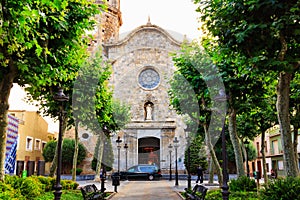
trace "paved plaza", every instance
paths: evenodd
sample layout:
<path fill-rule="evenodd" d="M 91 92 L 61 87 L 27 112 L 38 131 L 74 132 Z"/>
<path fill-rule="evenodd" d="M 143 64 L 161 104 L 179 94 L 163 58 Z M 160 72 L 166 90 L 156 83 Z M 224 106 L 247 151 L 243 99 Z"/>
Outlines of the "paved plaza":
<path fill-rule="evenodd" d="M 121 181 L 120 186 L 116 187 L 118 192 L 114 194 L 111 198 L 113 200 L 157 200 L 155 199 L 164 200 L 180 200 L 182 199 L 178 193 L 185 190 L 183 189 L 187 187 L 187 180 L 179 180 L 179 185 L 175 187 L 175 180 L 170 181 L 168 180 L 160 180 L 156 181 Z M 89 180 L 90 181 L 76 181 L 82 186 L 89 184 L 95 184 L 99 190 L 101 187 L 101 183 Z M 114 192 L 114 186 L 109 178 L 105 183 L 106 192 Z M 210 189 L 219 187 L 215 185 L 213 186 L 206 186 Z M 194 184 L 195 186 L 195 181 L 192 179 L 192 188 Z M 203 184 L 207 184 L 206 180 Z"/>

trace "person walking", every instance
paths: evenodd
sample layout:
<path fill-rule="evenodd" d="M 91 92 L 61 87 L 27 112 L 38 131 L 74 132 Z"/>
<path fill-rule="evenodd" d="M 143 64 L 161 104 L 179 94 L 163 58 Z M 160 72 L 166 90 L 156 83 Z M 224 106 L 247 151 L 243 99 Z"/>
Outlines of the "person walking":
<path fill-rule="evenodd" d="M 196 182 L 197 184 L 199 180 L 201 184 L 202 182 L 203 184 L 203 170 L 201 166 L 199 165 L 197 168 L 197 178 Z"/>

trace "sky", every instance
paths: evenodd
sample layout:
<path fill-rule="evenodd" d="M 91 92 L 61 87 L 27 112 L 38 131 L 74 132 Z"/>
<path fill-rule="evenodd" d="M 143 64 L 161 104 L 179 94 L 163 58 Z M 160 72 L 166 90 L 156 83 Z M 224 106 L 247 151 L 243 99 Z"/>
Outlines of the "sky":
<path fill-rule="evenodd" d="M 198 30 L 199 24 L 197 20 L 200 14 L 195 11 L 196 7 L 191 0 L 120 0 L 121 2 L 120 8 L 122 13 L 123 24 L 120 29 L 120 33 L 130 31 L 138 27 L 147 23 L 149 15 L 151 23 L 161 27 L 161 28 L 174 31 L 182 34 L 183 35 L 187 35 L 188 38 L 193 39 L 198 38 L 201 32 Z"/>
<path fill-rule="evenodd" d="M 191 0 L 121 0 L 120 8 L 121 8 L 123 24 L 120 29 L 120 34 L 133 30 L 138 27 L 147 23 L 149 17 L 152 24 L 159 26 L 164 29 L 174 31 L 186 36 L 191 39 L 199 38 L 200 33 L 198 29 L 199 25 L 197 21 L 199 14 L 195 11 L 196 7 Z M 25 93 L 18 85 L 14 84 L 9 100 L 10 104 L 10 110 L 26 110 L 33 111 L 37 110 L 37 107 L 27 104 L 24 99 Z M 58 124 L 53 122 L 53 120 L 49 118 L 45 118 L 49 125 L 49 131 L 53 132 L 54 131 L 58 132 Z"/>
<path fill-rule="evenodd" d="M 38 109 L 39 108 L 31 104 L 26 103 L 25 96 L 26 98 L 26 93 L 23 89 L 23 88 L 16 84 L 13 84 L 13 87 L 11 91 L 9 99 L 9 103 L 10 105 L 9 110 L 20 110 L 33 111 L 37 111 Z M 48 131 L 53 133 L 54 132 L 58 132 L 58 128 L 59 128 L 58 122 L 54 122 L 54 120 L 49 117 L 42 117 L 47 121 L 48 125 Z"/>

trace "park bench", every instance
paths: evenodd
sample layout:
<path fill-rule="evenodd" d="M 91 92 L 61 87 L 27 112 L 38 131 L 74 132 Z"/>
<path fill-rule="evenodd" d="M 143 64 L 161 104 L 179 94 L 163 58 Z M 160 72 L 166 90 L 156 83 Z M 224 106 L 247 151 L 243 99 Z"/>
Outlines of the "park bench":
<path fill-rule="evenodd" d="M 185 188 L 187 200 L 204 200 L 207 192 L 208 188 L 202 185 L 198 184 L 196 184 L 191 191 L 186 188 Z"/>
<path fill-rule="evenodd" d="M 104 193 L 103 193 L 99 190 L 97 188 L 95 184 L 90 184 L 92 185 L 86 185 L 80 188 L 84 200 L 103 200 L 104 198 Z"/>

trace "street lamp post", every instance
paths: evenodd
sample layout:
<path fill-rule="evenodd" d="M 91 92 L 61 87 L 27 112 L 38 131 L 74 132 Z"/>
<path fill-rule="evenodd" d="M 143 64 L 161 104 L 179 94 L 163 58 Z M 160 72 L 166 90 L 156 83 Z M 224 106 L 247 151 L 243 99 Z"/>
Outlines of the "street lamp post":
<path fill-rule="evenodd" d="M 103 194 L 106 189 L 105 187 L 106 173 L 106 167 L 107 166 L 103 165 L 102 172 L 102 176 L 100 177 L 101 179 L 101 187 L 100 189 Z M 104 125 L 103 130 L 103 132 L 105 135 L 109 135 L 110 134 L 110 130 Z M 105 153 L 105 148 L 107 148 L 107 142 L 105 142 L 104 145 L 104 151 Z"/>
<path fill-rule="evenodd" d="M 227 159 L 226 145 L 225 130 L 225 125 L 223 125 L 222 132 L 222 156 L 223 164 L 222 162 L 223 172 L 223 186 L 221 187 L 222 189 L 222 194 L 223 200 L 228 200 L 229 198 L 229 187 L 227 183 L 228 181 L 227 164 L 228 166 Z"/>
<path fill-rule="evenodd" d="M 187 178 L 188 182 L 187 187 L 189 190 L 191 187 L 191 181 L 190 166 L 190 138 L 189 133 L 190 132 L 186 131 L 186 137 L 188 150 L 187 148 L 187 168 L 188 174 Z"/>
<path fill-rule="evenodd" d="M 128 150 L 128 146 L 126 142 L 124 146 L 125 150 L 125 168 L 127 172 L 127 167 L 128 169 L 127 164 L 127 160 Z"/>
<path fill-rule="evenodd" d="M 117 140 L 116 140 L 118 152 L 118 172 L 117 170 L 118 174 L 117 172 L 118 176 L 114 178 L 118 179 L 116 180 L 119 181 L 120 177 L 120 151 L 121 147 L 120 143 L 123 141 L 120 139 L 120 136 L 118 136 Z M 116 193 L 117 191 L 117 185 L 119 185 L 115 183 L 114 185 L 115 187 L 114 189 Z"/>
<path fill-rule="evenodd" d="M 101 189 L 100 189 L 103 194 L 105 190 L 106 190 L 105 185 L 106 176 L 105 178 L 106 174 L 106 166 L 103 166 L 102 174 L 101 181 Z"/>
<path fill-rule="evenodd" d="M 174 142 L 173 140 L 175 151 L 175 160 L 176 158 L 175 167 L 175 186 L 176 186 L 180 185 L 178 183 L 178 173 L 177 158 L 177 149 L 179 145 L 178 146 L 179 139 L 178 141 L 177 137 L 175 137 Z"/>
<path fill-rule="evenodd" d="M 227 183 L 228 181 L 227 164 L 228 166 L 226 147 L 225 129 L 225 123 L 224 121 L 221 134 L 222 144 L 222 158 L 223 162 L 222 165 L 223 181 L 222 192 L 222 196 L 223 200 L 228 200 L 229 198 L 229 187 Z M 219 96 L 218 96 L 214 99 L 218 102 L 226 102 L 228 98 L 224 90 L 221 89 L 219 92 Z"/>
<path fill-rule="evenodd" d="M 172 168 L 171 170 L 172 164 L 172 154 L 171 156 L 172 152 L 172 149 L 173 147 L 170 143 L 168 147 L 169 149 L 169 154 L 170 160 L 169 164 L 170 162 L 169 167 L 170 165 L 169 170 L 169 181 L 173 180 L 172 179 Z"/>
<path fill-rule="evenodd" d="M 120 151 L 121 145 L 119 144 L 123 141 L 119 138 L 121 137 L 119 135 L 117 141 L 116 139 L 117 144 L 118 154 L 118 175 L 120 172 Z"/>
<path fill-rule="evenodd" d="M 65 112 L 63 106 L 63 102 L 68 101 L 69 99 L 69 97 L 64 94 L 62 88 L 60 88 L 58 92 L 53 98 L 56 101 L 60 103 L 59 120 L 59 132 L 57 146 L 57 163 L 56 180 L 55 187 L 54 185 L 55 193 L 54 191 L 55 200 L 60 200 L 61 198 L 62 190 L 61 192 L 62 187 L 60 182 L 61 180 L 61 175 L 62 157 L 62 137 L 63 127 L 63 123 L 65 116 Z"/>

